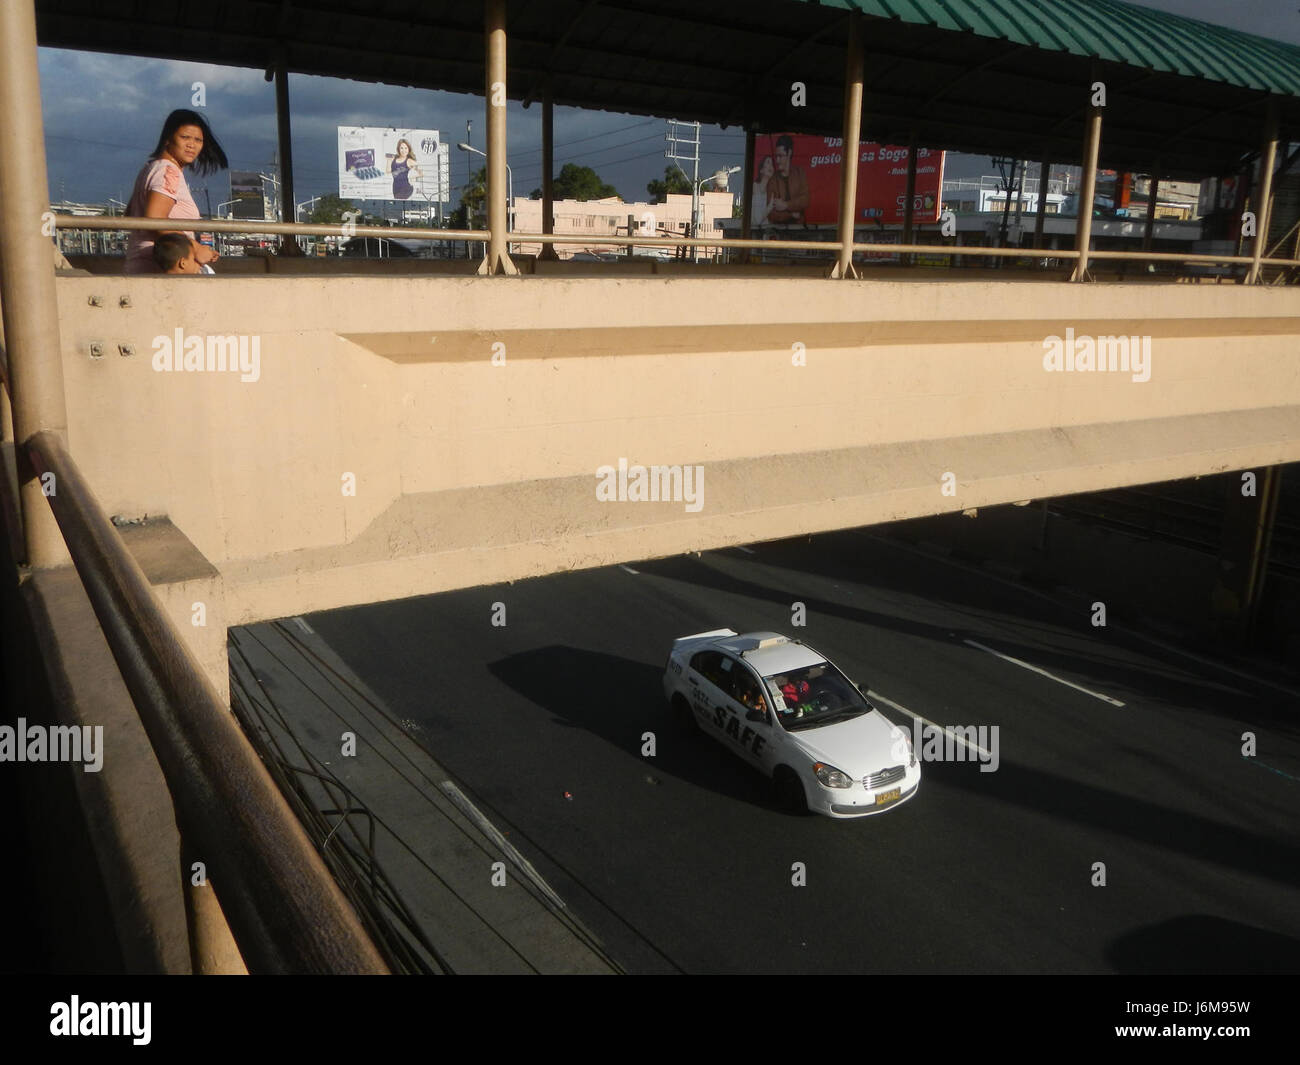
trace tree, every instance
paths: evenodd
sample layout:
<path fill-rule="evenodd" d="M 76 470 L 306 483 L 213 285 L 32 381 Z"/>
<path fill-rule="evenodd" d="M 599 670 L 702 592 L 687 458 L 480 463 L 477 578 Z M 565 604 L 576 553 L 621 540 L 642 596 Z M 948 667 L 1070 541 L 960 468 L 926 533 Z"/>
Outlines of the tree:
<path fill-rule="evenodd" d="M 615 187 L 602 181 L 597 173 L 591 168 L 567 162 L 553 180 L 553 199 L 594 200 L 616 197 L 620 198 Z M 539 187 L 531 192 L 530 199 L 540 199 L 542 194 Z"/>
<path fill-rule="evenodd" d="M 474 223 L 468 228 L 485 228 L 485 216 L 487 173 L 485 165 L 473 173 L 463 189 L 459 206 L 451 217 L 452 228 L 462 229 L 467 228 L 467 223 Z"/>
<path fill-rule="evenodd" d="M 655 202 L 666 202 L 667 194 L 692 194 L 692 183 L 676 165 L 670 165 L 665 168 L 663 180 L 655 179 L 648 183 L 646 187 L 649 194 L 655 198 Z"/>
<path fill-rule="evenodd" d="M 356 207 L 352 201 L 343 199 L 334 194 L 327 194 L 318 198 L 307 221 L 313 224 L 318 224 L 322 225 L 340 223 L 346 221 L 343 216 L 344 211 L 355 211 Z"/>
<path fill-rule="evenodd" d="M 334 194 L 327 194 L 317 198 L 316 203 L 306 221 L 314 224 L 329 225 L 350 222 L 357 225 L 389 225 L 388 221 L 381 216 L 371 214 L 361 211 L 353 201 L 340 198 Z M 348 217 L 344 217 L 345 212 L 352 212 Z"/>

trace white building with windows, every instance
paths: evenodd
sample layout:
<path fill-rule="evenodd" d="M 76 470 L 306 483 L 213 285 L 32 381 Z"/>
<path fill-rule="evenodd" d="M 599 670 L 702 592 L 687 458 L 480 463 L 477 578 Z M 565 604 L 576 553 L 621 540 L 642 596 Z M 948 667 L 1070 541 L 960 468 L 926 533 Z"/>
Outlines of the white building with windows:
<path fill-rule="evenodd" d="M 688 194 L 669 194 L 665 203 L 625 202 L 616 197 L 592 201 L 554 200 L 554 231 L 556 235 L 590 236 L 591 240 L 580 244 L 558 244 L 555 249 L 560 258 L 565 259 L 577 254 L 600 255 L 626 254 L 626 248 L 599 240 L 602 235 L 628 236 L 630 223 L 635 235 L 670 237 L 686 235 L 690 222 L 692 197 Z M 724 237 L 717 221 L 731 218 L 735 200 L 731 192 L 704 191 L 700 197 L 700 234 L 701 238 Z M 541 233 L 542 229 L 542 199 L 514 199 L 514 229 L 519 232 Z M 542 248 L 538 243 L 513 242 L 520 254 L 538 254 Z M 700 259 L 711 257 L 721 249 L 700 248 Z M 671 255 L 673 249 L 658 249 Z M 651 249 L 636 249 L 641 254 Z"/>

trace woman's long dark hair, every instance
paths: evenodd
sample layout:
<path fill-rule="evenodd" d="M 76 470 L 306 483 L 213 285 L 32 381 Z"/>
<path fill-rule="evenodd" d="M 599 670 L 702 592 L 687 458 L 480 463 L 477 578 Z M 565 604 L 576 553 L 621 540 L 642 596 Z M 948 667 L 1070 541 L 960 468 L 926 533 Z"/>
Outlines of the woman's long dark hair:
<path fill-rule="evenodd" d="M 203 147 L 192 165 L 192 170 L 201 175 L 229 167 L 227 157 L 205 119 L 193 110 L 177 109 L 170 113 L 164 123 L 160 138 L 151 158 L 157 158 L 161 156 L 178 128 L 188 125 L 198 126 L 202 130 L 204 141 Z"/>

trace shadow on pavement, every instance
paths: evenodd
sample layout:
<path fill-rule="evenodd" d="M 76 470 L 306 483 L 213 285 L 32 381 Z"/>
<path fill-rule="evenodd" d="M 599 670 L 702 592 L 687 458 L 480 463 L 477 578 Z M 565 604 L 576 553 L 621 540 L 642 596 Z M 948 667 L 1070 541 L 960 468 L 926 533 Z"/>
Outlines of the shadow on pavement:
<path fill-rule="evenodd" d="M 1107 948 L 1106 957 L 1118 972 L 1128 974 L 1300 974 L 1300 939 L 1215 916 L 1190 914 L 1135 930 L 1119 938 Z M 1191 1017 L 1193 1024 L 1222 1023 L 1218 1014 L 1195 1016 L 1184 1014 L 1171 1019 L 1178 1021 Z M 1248 1023 L 1247 1016 L 1240 1016 L 1241 1023 Z"/>

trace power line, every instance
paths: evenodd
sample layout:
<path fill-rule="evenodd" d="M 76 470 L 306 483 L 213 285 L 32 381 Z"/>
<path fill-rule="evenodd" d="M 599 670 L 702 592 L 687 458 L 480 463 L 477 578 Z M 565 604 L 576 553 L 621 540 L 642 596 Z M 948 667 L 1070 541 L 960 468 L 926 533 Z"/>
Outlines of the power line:
<path fill-rule="evenodd" d="M 611 136 L 634 128 L 638 128 L 653 123 L 658 123 L 658 119 L 648 119 L 636 123 L 569 141 L 556 142 L 552 148 L 561 148 L 606 136 Z M 522 150 L 519 155 L 541 154 L 543 148 Z"/>

